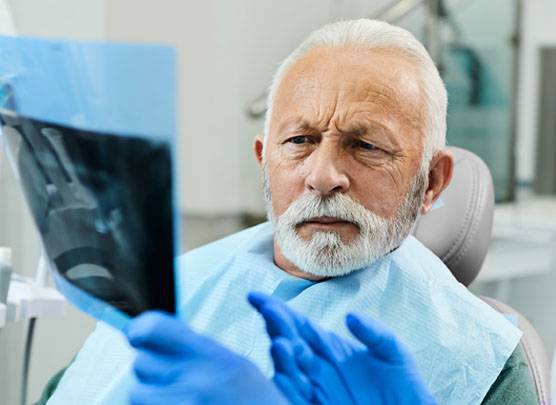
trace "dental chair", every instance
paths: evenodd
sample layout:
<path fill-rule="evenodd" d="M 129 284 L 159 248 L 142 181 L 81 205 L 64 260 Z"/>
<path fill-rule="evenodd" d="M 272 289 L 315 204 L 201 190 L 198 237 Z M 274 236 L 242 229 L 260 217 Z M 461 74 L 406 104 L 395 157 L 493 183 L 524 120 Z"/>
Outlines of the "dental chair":
<path fill-rule="evenodd" d="M 454 155 L 454 174 L 451 182 L 440 196 L 441 204 L 426 215 L 420 217 L 413 232 L 414 236 L 442 259 L 458 281 L 467 287 L 476 278 L 484 262 L 491 239 L 494 209 L 494 187 L 489 169 L 481 159 L 470 151 L 455 147 L 447 147 Z M 537 332 L 527 319 L 509 306 L 489 297 L 479 297 L 501 314 L 514 314 L 517 318 L 517 326 L 523 333 L 520 344 L 525 355 L 540 404 L 549 404 L 551 399 L 550 386 L 550 359 L 543 343 Z"/>

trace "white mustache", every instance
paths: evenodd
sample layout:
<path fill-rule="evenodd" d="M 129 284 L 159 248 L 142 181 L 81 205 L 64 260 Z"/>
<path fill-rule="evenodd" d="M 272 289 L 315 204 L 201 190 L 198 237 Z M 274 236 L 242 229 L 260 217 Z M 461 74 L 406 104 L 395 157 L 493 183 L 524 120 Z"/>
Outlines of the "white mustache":
<path fill-rule="evenodd" d="M 339 192 L 329 197 L 325 197 L 314 194 L 306 194 L 292 203 L 284 213 L 280 217 L 287 218 L 287 222 L 291 225 L 297 225 L 301 223 L 317 217 L 334 217 L 352 223 L 362 229 L 366 228 L 363 219 L 370 211 L 348 196 Z"/>

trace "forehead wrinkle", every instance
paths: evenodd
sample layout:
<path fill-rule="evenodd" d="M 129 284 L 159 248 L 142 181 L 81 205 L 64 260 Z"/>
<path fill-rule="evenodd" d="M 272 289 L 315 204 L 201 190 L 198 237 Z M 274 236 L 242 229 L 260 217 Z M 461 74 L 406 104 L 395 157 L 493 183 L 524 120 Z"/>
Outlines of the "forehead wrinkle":
<path fill-rule="evenodd" d="M 340 111 L 334 118 L 333 123 L 335 130 L 342 133 L 350 133 L 360 135 L 377 128 L 383 131 L 392 137 L 397 127 L 396 122 L 391 120 L 389 114 L 383 114 L 389 111 L 389 108 L 385 107 L 383 103 L 379 102 L 384 98 L 378 93 L 374 93 L 378 100 L 355 103 L 351 103 L 347 108 Z"/>
<path fill-rule="evenodd" d="M 280 126 L 278 130 L 283 130 L 285 126 L 295 126 L 299 128 L 302 122 L 306 123 L 312 128 L 322 131 L 326 131 L 337 111 L 339 99 L 338 85 L 323 84 L 321 80 L 311 75 L 303 75 L 295 79 L 295 83 L 288 92 L 287 88 L 283 95 L 289 100 L 288 105 L 292 105 L 296 103 L 296 111 L 293 117 L 285 119 Z"/>
<path fill-rule="evenodd" d="M 358 81 L 349 81 L 343 82 L 340 91 L 340 103 L 348 107 L 340 109 L 340 115 L 334 118 L 334 125 L 339 131 L 341 127 L 349 127 L 349 121 L 359 114 L 370 114 L 377 113 L 378 122 L 370 117 L 359 120 L 365 122 L 369 120 L 374 122 L 370 125 L 384 128 L 392 136 L 397 125 L 394 121 L 398 121 L 401 126 L 419 127 L 421 122 L 421 106 L 409 102 L 415 100 L 415 87 L 407 89 L 411 92 L 405 97 L 400 97 L 401 90 L 398 82 L 392 77 L 387 81 L 377 81 L 370 80 L 365 83 Z M 408 79 L 407 74 L 404 80 Z M 390 121 L 390 117 L 395 120 Z"/>
<path fill-rule="evenodd" d="M 290 131 L 294 132 L 299 130 L 309 132 L 319 132 L 318 125 L 308 118 L 301 115 L 296 115 L 288 118 L 282 122 L 278 129 L 280 133 L 281 132 L 286 131 Z"/>
<path fill-rule="evenodd" d="M 350 103 L 354 103 L 369 104 L 369 107 L 373 106 L 383 111 L 389 111 L 387 110 L 398 111 L 403 110 L 405 103 L 402 103 L 398 96 L 398 91 L 388 83 L 372 81 L 368 81 L 362 85 L 361 82 L 357 83 L 350 83 L 341 90 L 341 100 Z"/>
<path fill-rule="evenodd" d="M 307 120 L 311 126 L 320 131 L 323 132 L 328 130 L 337 113 L 340 101 L 340 93 L 337 86 L 326 84 L 318 83 L 318 85 L 308 86 L 306 88 L 310 89 L 311 93 L 305 97 L 309 100 L 308 106 L 311 112 L 311 117 Z"/>
<path fill-rule="evenodd" d="M 380 130 L 384 132 L 390 136 L 392 136 L 392 132 L 390 128 L 386 125 L 382 123 L 371 118 L 365 119 L 354 119 L 343 122 L 338 121 L 334 122 L 336 131 L 343 133 L 348 133 L 354 135 L 363 135 L 367 134 L 376 130 Z"/>

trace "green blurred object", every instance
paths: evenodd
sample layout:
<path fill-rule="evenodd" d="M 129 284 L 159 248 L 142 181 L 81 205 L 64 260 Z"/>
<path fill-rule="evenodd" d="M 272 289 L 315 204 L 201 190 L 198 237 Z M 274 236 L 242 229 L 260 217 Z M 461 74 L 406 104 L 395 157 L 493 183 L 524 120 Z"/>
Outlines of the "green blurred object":
<path fill-rule="evenodd" d="M 442 30 L 439 66 L 449 94 L 447 125 L 447 141 L 450 145 L 462 147 L 475 153 L 483 159 L 491 171 L 495 187 L 495 196 L 497 202 L 514 200 L 515 168 L 513 152 L 515 124 L 515 108 L 516 66 L 514 62 L 517 51 L 517 28 L 518 1 L 492 0 L 488 2 L 466 2 L 463 7 L 446 8 L 441 19 Z"/>

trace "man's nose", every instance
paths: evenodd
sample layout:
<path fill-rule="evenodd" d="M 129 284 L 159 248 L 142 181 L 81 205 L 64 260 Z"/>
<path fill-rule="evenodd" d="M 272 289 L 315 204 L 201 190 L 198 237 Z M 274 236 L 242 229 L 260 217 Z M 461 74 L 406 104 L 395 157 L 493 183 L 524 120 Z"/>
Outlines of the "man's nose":
<path fill-rule="evenodd" d="M 309 173 L 306 179 L 306 186 L 310 191 L 314 191 L 324 195 L 328 195 L 337 192 L 344 192 L 348 190 L 350 183 L 349 178 L 345 170 L 343 161 L 346 157 L 342 155 L 342 151 L 337 151 L 337 145 L 330 145 L 320 144 L 315 151 L 313 151 L 308 162 L 309 166 Z"/>

